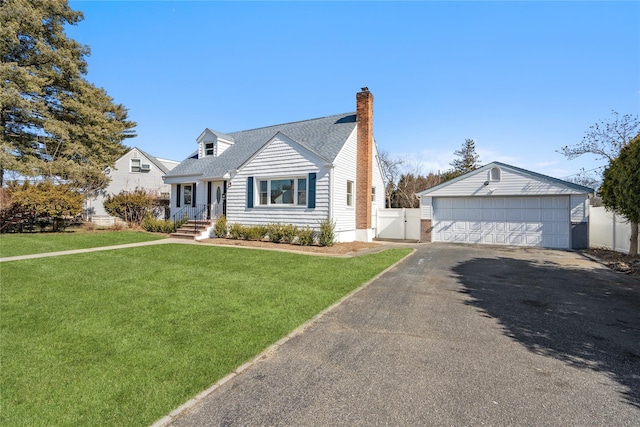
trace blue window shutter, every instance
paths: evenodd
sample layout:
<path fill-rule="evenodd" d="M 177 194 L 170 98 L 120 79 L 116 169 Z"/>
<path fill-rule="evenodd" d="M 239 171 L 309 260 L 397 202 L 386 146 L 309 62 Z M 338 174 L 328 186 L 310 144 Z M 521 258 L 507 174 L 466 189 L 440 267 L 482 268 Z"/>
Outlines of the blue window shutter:
<path fill-rule="evenodd" d="M 181 184 L 177 184 L 176 187 L 177 198 L 176 199 L 176 207 L 178 207 L 178 209 L 181 205 L 181 201 L 180 203 L 181 197 Z"/>
<path fill-rule="evenodd" d="M 316 173 L 309 173 L 308 176 L 308 196 L 307 194 L 308 200 L 308 208 L 315 208 L 316 206 Z"/>
<path fill-rule="evenodd" d="M 252 177 L 248 177 L 247 180 L 247 208 L 253 208 L 254 202 L 254 178 Z"/>
<path fill-rule="evenodd" d="M 195 181 L 192 185 L 192 207 L 195 207 L 196 205 L 196 185 Z"/>

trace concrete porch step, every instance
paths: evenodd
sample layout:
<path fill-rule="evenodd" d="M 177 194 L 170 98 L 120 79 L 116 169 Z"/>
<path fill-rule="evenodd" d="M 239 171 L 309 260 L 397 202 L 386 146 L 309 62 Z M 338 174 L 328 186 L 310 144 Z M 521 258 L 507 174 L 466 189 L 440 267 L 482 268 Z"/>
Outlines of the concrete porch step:
<path fill-rule="evenodd" d="M 200 221 L 190 220 L 184 224 L 173 233 L 170 236 L 175 238 L 192 239 L 199 235 L 203 232 L 207 230 L 211 225 L 211 221 Z"/>

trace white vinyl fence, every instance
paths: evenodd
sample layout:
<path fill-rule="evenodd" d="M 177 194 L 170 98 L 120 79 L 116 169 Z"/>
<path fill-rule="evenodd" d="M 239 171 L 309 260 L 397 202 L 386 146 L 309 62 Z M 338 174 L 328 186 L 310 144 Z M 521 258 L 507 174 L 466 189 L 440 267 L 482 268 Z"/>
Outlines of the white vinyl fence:
<path fill-rule="evenodd" d="M 389 208 L 387 209 L 379 209 L 377 212 L 377 238 L 383 239 L 406 240 L 414 240 L 418 241 L 420 238 L 420 208 L 413 209 L 403 208 L 393 209 Z"/>
<path fill-rule="evenodd" d="M 630 244 L 631 226 L 625 217 L 616 214 L 607 210 L 603 207 L 590 207 L 589 228 L 589 246 L 594 248 L 598 247 L 602 247 L 625 253 L 629 253 Z"/>

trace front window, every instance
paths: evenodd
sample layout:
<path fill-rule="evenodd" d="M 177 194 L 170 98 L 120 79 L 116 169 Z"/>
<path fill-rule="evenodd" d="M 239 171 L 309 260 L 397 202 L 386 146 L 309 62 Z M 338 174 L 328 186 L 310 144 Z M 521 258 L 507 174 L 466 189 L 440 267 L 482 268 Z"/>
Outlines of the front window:
<path fill-rule="evenodd" d="M 258 180 L 258 200 L 259 204 L 264 206 L 269 205 L 297 205 L 306 206 L 307 200 L 307 182 L 306 178 L 284 178 L 282 179 Z"/>
<path fill-rule="evenodd" d="M 141 160 L 139 159 L 131 159 L 130 164 L 130 169 L 131 173 L 139 173 L 141 169 Z"/>
<path fill-rule="evenodd" d="M 354 185 L 353 181 L 347 181 L 347 198 L 346 200 L 347 206 L 353 206 L 353 189 Z"/>
<path fill-rule="evenodd" d="M 300 178 L 299 180 L 298 178 L 297 195 L 298 195 L 297 202 L 298 205 L 302 205 L 306 206 L 307 202 L 306 196 L 307 192 L 307 180 L 304 178 Z"/>
<path fill-rule="evenodd" d="M 205 156 L 213 156 L 214 154 L 214 143 L 212 142 L 208 143 L 205 143 Z"/>
<path fill-rule="evenodd" d="M 294 192 L 294 179 L 284 179 L 282 180 L 273 180 L 269 183 L 271 184 L 270 201 L 271 204 L 293 204 Z"/>
<path fill-rule="evenodd" d="M 187 206 L 191 205 L 192 201 L 192 185 L 185 185 L 183 189 L 183 203 L 186 207 Z"/>
<path fill-rule="evenodd" d="M 268 203 L 268 181 L 264 180 L 260 182 L 260 204 L 263 205 L 267 205 Z"/>

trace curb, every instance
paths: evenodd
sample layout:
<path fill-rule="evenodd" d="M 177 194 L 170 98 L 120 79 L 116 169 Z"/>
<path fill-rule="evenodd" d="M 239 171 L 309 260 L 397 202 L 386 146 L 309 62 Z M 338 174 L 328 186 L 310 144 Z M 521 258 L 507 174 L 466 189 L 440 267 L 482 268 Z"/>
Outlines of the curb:
<path fill-rule="evenodd" d="M 411 252 L 360 286 L 349 293 L 279 340 L 265 349 L 252 359 L 237 368 L 216 382 L 211 386 L 172 411 L 167 415 L 153 423 L 150 427 L 164 427 L 177 418 L 183 413 L 194 407 L 208 396 L 228 382 L 245 371 L 250 369 L 276 352 L 283 345 L 290 340 L 304 331 L 330 312 L 357 293 L 368 286 L 383 275 L 403 262 L 409 257 L 415 254 L 417 251 L 414 247 Z"/>

